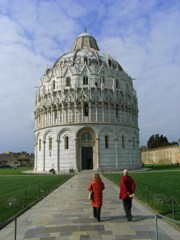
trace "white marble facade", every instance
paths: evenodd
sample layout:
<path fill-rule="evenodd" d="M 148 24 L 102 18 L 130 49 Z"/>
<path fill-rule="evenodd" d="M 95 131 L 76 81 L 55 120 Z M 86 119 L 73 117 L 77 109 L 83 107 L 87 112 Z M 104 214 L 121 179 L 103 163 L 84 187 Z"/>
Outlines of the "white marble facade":
<path fill-rule="evenodd" d="M 50 169 L 54 168 L 56 172 L 64 173 L 72 169 L 79 171 L 90 169 L 102 171 L 117 170 L 127 167 L 132 169 L 140 167 L 139 140 L 138 117 L 138 106 L 136 93 L 133 87 L 132 78 L 127 74 L 116 60 L 112 58 L 109 54 L 99 51 L 97 43 L 93 36 L 85 32 L 78 36 L 74 43 L 72 51 L 61 56 L 52 67 L 47 69 L 40 81 L 39 91 L 36 96 L 34 118 L 35 116 L 35 163 L 34 170 L 38 172 L 49 172 Z"/>

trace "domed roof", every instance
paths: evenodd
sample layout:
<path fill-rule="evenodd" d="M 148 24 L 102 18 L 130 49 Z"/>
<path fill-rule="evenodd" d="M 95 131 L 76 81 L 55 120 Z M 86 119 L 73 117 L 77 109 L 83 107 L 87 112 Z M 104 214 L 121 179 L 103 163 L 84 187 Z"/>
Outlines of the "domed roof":
<path fill-rule="evenodd" d="M 87 48 L 91 48 L 95 50 L 99 51 L 99 48 L 95 39 L 95 38 L 88 33 L 87 32 L 83 32 L 85 33 L 80 34 L 75 41 L 73 47 L 72 51 L 76 51 L 85 47 Z"/>
<path fill-rule="evenodd" d="M 59 58 L 56 62 L 53 67 L 75 66 L 84 65 L 85 63 L 89 65 L 102 65 L 115 69 L 119 69 L 117 70 L 123 71 L 123 69 L 117 61 L 108 54 L 100 51 L 95 38 L 90 34 L 86 32 L 84 32 L 79 35 L 74 42 L 73 47 L 71 52 L 65 54 Z"/>

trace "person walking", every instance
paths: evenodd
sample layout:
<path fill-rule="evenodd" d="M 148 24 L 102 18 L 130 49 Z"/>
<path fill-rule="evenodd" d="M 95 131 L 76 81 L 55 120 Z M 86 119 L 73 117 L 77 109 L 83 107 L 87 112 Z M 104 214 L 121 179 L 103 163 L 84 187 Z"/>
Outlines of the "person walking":
<path fill-rule="evenodd" d="M 123 172 L 123 176 L 120 179 L 120 191 L 119 198 L 122 199 L 123 203 L 123 205 L 126 215 L 128 221 L 131 221 L 132 219 L 131 209 L 132 207 L 132 200 L 134 195 L 134 191 L 136 186 L 134 181 L 133 178 L 128 175 L 128 171 L 126 168 Z"/>
<path fill-rule="evenodd" d="M 100 175 L 97 173 L 95 173 L 93 177 L 93 179 L 88 186 L 88 190 L 89 192 L 92 191 L 93 193 L 92 199 L 91 200 L 91 204 L 93 208 L 93 216 L 98 220 L 96 221 L 100 221 L 101 209 L 103 202 L 103 191 L 105 188 L 105 186 L 101 179 Z"/>

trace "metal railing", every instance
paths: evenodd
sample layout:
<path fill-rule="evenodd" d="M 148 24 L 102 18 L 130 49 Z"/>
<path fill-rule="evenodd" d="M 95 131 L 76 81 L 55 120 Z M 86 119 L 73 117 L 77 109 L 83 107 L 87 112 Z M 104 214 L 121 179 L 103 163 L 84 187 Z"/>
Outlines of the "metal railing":
<path fill-rule="evenodd" d="M 163 219 L 163 218 L 171 222 L 172 223 L 179 225 L 180 225 L 180 222 L 167 217 L 160 214 L 156 214 L 155 217 L 155 235 L 156 239 L 155 237 L 156 240 L 161 240 L 159 239 L 158 228 L 158 218 Z"/>
<path fill-rule="evenodd" d="M 169 196 L 163 193 L 154 193 L 146 186 L 144 189 L 136 190 L 137 194 L 136 194 L 139 200 L 142 201 L 146 202 L 147 204 L 153 208 L 157 209 L 161 210 L 161 214 L 163 211 L 163 215 L 164 215 L 168 214 L 169 218 L 171 218 L 174 220 L 179 220 L 180 206 L 180 204 L 175 196 Z"/>

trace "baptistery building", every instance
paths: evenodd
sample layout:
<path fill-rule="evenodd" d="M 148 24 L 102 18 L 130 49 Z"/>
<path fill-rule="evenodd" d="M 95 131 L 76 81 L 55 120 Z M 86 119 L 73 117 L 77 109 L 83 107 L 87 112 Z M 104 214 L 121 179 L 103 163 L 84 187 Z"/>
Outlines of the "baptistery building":
<path fill-rule="evenodd" d="M 133 169 L 140 167 L 139 139 L 138 116 L 138 105 L 136 91 L 134 90 L 132 78 L 128 75 L 117 61 L 107 53 L 101 52 L 95 39 L 91 34 L 84 32 L 78 36 L 75 40 L 71 51 L 59 57 L 51 68 L 47 68 L 40 81 L 39 90 L 36 95 L 34 116 L 35 122 L 35 151 L 34 170 L 38 172 L 48 172 L 52 168 L 58 173 L 63 173 L 67 172 L 71 169 L 79 171 L 92 169 L 96 171 L 108 171 L 119 170 L 124 168 Z"/>

